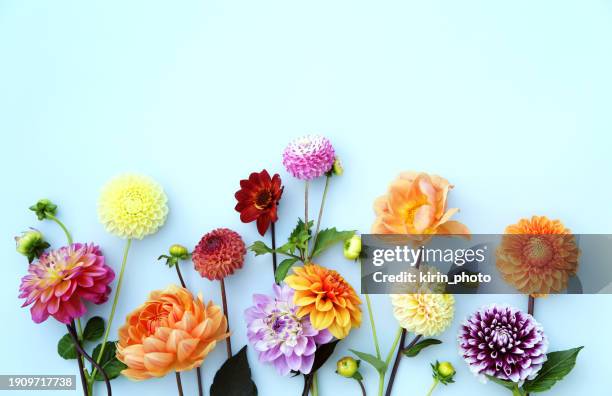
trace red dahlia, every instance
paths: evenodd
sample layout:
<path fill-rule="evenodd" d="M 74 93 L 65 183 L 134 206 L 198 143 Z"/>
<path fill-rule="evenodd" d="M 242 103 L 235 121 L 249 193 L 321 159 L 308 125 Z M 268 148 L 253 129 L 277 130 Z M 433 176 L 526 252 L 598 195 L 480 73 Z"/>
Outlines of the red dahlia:
<path fill-rule="evenodd" d="M 279 202 L 283 191 L 280 177 L 277 173 L 271 178 L 268 172 L 264 169 L 259 173 L 251 173 L 248 179 L 240 180 L 241 189 L 234 194 L 238 202 L 234 209 L 240 213 L 241 222 L 248 223 L 256 220 L 259 233 L 263 236 L 272 222 L 277 222 L 277 206 Z"/>
<path fill-rule="evenodd" d="M 241 236 L 236 232 L 226 228 L 218 228 L 204 235 L 194 250 L 192 255 L 192 259 L 195 269 L 199 272 L 202 277 L 206 277 L 210 280 L 220 280 L 233 273 L 238 269 L 243 267 L 246 248 Z"/>

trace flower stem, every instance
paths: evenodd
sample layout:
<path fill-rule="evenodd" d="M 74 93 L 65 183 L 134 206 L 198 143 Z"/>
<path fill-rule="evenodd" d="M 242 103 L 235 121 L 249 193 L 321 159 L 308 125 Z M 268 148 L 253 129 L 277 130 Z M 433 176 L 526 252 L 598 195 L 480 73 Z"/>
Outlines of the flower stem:
<path fill-rule="evenodd" d="M 428 392 L 426 396 L 431 396 L 434 390 L 438 384 L 439 380 L 436 378 L 435 377 L 433 383 Z"/>
<path fill-rule="evenodd" d="M 366 390 L 365 388 L 362 380 L 357 380 L 357 382 L 358 382 L 361 389 L 362 395 L 363 396 L 367 396 L 366 394 Z"/>
<path fill-rule="evenodd" d="M 68 330 L 71 337 L 76 348 L 78 353 L 90 362 L 94 368 L 94 370 L 98 369 L 104 379 L 106 385 L 107 395 L 112 396 L 112 392 L 111 388 L 110 381 L 107 375 L 97 362 L 83 350 L 78 340 L 75 327 L 74 321 L 69 325 L 67 325 Z M 93 382 L 95 379 L 95 370 L 90 378 Z M 87 395 L 87 388 L 89 387 L 85 386 L 85 395 Z"/>
<path fill-rule="evenodd" d="M 311 392 L 312 396 L 318 396 L 318 381 L 317 374 L 316 372 L 312 374 Z"/>
<path fill-rule="evenodd" d="M 84 364 L 81 353 L 78 353 L 77 359 L 79 370 L 80 378 L 83 389 L 84 395 L 87 396 L 89 395 L 87 381 L 85 377 L 85 371 Z M 70 335 L 71 335 L 73 343 L 75 343 L 75 348 L 79 342 L 78 338 L 76 338 L 72 337 L 72 330 L 71 325 L 66 325 L 68 329 Z"/>
<path fill-rule="evenodd" d="M 108 319 L 103 339 L 101 346 L 100 352 L 97 358 L 97 364 L 99 364 L 103 355 L 104 350 L 109 337 L 110 331 L 116 310 L 123 280 L 127 261 L 128 254 L 131 244 L 132 240 L 131 238 L 127 240 L 124 250 L 121 268 L 115 292 L 112 306 L 110 315 Z M 92 374 L 92 378 L 95 378 L 96 368 L 94 367 Z"/>
<path fill-rule="evenodd" d="M 309 192 L 309 182 L 307 179 L 305 182 L 304 198 L 305 208 L 304 217 L 305 229 L 307 233 L 309 229 L 308 222 L 308 208 L 309 204 L 308 200 Z M 309 243 L 309 239 L 306 240 L 305 258 L 304 262 L 306 263 L 308 260 Z"/>
<path fill-rule="evenodd" d="M 397 330 L 395 338 L 390 351 L 389 352 L 386 358 L 385 362 L 387 366 L 389 365 L 391 360 L 393 356 L 393 352 L 394 352 L 402 336 L 405 338 L 405 330 L 401 327 Z"/>
<path fill-rule="evenodd" d="M 372 330 L 372 336 L 376 351 L 376 355 L 378 359 L 381 359 L 381 355 L 379 343 L 378 341 L 376 327 L 373 314 L 372 306 L 369 294 L 365 294 L 366 301 L 367 305 L 368 313 Z"/>
<path fill-rule="evenodd" d="M 183 391 L 181 379 L 180 373 L 177 371 L 175 372 L 177 387 L 179 396 L 183 396 Z"/>
<path fill-rule="evenodd" d="M 196 368 L 198 387 L 198 394 L 199 396 L 203 396 L 204 394 L 202 382 L 201 366 Z"/>
<path fill-rule="evenodd" d="M 66 227 L 58 218 L 51 214 L 47 213 L 46 215 L 48 219 L 52 220 L 53 221 L 57 224 L 58 224 L 65 234 L 69 245 L 72 245 L 73 241 L 72 237 L 70 233 Z"/>
<path fill-rule="evenodd" d="M 273 250 L 272 255 L 273 273 L 274 278 L 276 276 L 275 275 L 277 267 L 277 260 L 276 245 L 275 224 L 274 222 L 271 222 L 271 236 L 272 250 Z"/>
<path fill-rule="evenodd" d="M 402 352 L 404 347 L 405 341 L 407 335 L 407 331 L 405 329 L 401 329 L 401 335 L 399 345 L 394 363 L 392 368 L 387 387 L 385 394 L 387 396 L 391 395 L 392 390 L 402 356 Z M 413 342 L 417 342 L 414 339 Z M 419 337 L 415 338 L 418 340 Z"/>
<path fill-rule="evenodd" d="M 221 292 L 222 298 L 223 311 L 226 317 L 226 318 L 228 325 L 227 331 L 230 332 L 229 322 L 229 318 L 227 304 L 226 290 L 224 281 L 223 277 L 220 281 Z M 225 339 L 226 341 L 226 347 L 228 359 L 232 357 L 232 350 L 230 336 L 229 336 Z"/>
<path fill-rule="evenodd" d="M 319 212 L 315 231 L 314 236 L 314 245 L 316 245 L 317 237 L 318 239 L 318 234 L 320 229 L 321 221 L 324 209 L 324 207 L 328 191 L 331 178 L 331 173 L 326 174 L 326 180 Z"/>
<path fill-rule="evenodd" d="M 304 386 L 302 392 L 302 396 L 308 396 L 309 391 L 312 380 L 312 374 L 304 374 Z"/>
<path fill-rule="evenodd" d="M 182 276 L 182 274 L 179 267 L 179 262 L 177 262 L 174 266 L 176 269 L 177 274 L 182 287 L 186 289 L 187 289 L 186 283 L 185 282 Z"/>

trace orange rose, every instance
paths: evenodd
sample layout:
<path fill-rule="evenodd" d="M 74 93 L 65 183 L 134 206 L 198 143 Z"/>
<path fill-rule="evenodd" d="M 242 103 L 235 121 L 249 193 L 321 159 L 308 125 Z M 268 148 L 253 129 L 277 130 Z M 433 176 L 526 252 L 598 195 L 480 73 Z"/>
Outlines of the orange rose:
<path fill-rule="evenodd" d="M 126 322 L 119 330 L 119 341 L 117 345 L 117 358 L 129 367 L 121 373 L 132 380 L 141 380 L 153 377 L 161 377 L 172 371 L 187 371 L 200 366 L 207 355 L 215 347 L 217 342 L 229 336 L 226 318 L 219 307 L 210 302 L 205 306 L 201 295 L 196 299 L 187 289 L 172 285 L 164 290 L 152 292 L 146 302 L 127 316 Z"/>
<path fill-rule="evenodd" d="M 453 187 L 447 180 L 439 176 L 413 172 L 405 172 L 400 174 L 398 178 L 392 182 L 386 195 L 379 197 L 374 204 L 374 208 L 377 218 L 372 227 L 372 234 L 407 234 L 418 235 L 413 240 L 418 243 L 424 243 L 430 238 L 424 235 L 445 234 L 458 234 L 469 235 L 469 229 L 461 223 L 449 219 L 459 210 L 455 208 L 447 210 L 447 193 Z"/>

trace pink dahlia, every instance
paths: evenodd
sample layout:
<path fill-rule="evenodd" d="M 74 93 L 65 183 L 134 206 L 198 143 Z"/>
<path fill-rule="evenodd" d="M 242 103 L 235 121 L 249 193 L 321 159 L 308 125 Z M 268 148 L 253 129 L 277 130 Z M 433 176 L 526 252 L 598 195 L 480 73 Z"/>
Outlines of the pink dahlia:
<path fill-rule="evenodd" d="M 274 296 L 255 294 L 252 299 L 254 304 L 244 312 L 247 323 L 247 336 L 249 341 L 258 352 L 260 361 L 273 364 L 279 374 L 286 375 L 292 370 L 304 374 L 309 374 L 313 365 L 317 345 L 328 343 L 333 337 L 328 330 L 317 330 L 311 325 L 309 315 L 298 318 L 297 313 L 298 307 L 293 303 L 294 297 L 294 290 L 285 285 L 281 286 L 273 284 Z"/>
<path fill-rule="evenodd" d="M 211 280 L 220 280 L 232 274 L 238 269 L 242 268 L 244 263 L 244 257 L 246 253 L 246 247 L 240 235 L 234 231 L 226 228 L 218 228 L 204 235 L 194 250 L 192 257 L 195 269 L 199 272 L 201 276 Z"/>
<path fill-rule="evenodd" d="M 285 149 L 283 153 L 283 164 L 291 175 L 301 180 L 311 180 L 320 177 L 331 169 L 334 163 L 335 157 L 335 153 L 330 141 L 326 137 L 309 135 L 297 139 L 291 142 Z"/>
<path fill-rule="evenodd" d="M 50 315 L 62 323 L 69 324 L 73 319 L 81 317 L 87 312 L 83 300 L 89 301 L 95 304 L 101 304 L 107 301 L 111 289 L 109 285 L 115 277 L 113 270 L 105 263 L 105 259 L 97 245 L 76 243 L 44 254 L 38 260 L 29 265 L 28 274 L 21 279 L 19 298 L 26 298 L 23 307 L 33 304 L 30 310 L 32 319 L 36 323 L 40 323 L 46 320 Z"/>
<path fill-rule="evenodd" d="M 520 384 L 527 379 L 533 379 L 547 359 L 546 354 L 548 347 L 548 341 L 540 324 L 530 315 L 512 307 L 491 305 L 476 312 L 464 322 L 460 329 L 458 338 L 460 353 L 469 366 L 471 371 L 485 381 L 487 376 L 492 376 L 502 380 L 508 380 Z"/>

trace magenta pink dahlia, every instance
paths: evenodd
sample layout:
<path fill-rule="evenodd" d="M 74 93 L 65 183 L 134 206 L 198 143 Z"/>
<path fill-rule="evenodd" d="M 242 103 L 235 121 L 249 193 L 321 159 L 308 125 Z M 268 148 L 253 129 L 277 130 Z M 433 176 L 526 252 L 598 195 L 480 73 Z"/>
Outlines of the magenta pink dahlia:
<path fill-rule="evenodd" d="M 530 315 L 512 307 L 492 305 L 481 309 L 468 318 L 460 328 L 458 338 L 460 353 L 469 366 L 472 372 L 484 381 L 487 375 L 521 384 L 527 379 L 534 379 L 547 357 L 548 341 L 540 324 Z"/>
<path fill-rule="evenodd" d="M 211 280 L 220 280 L 233 273 L 238 269 L 242 268 L 246 251 L 246 247 L 240 235 L 236 232 L 226 228 L 218 228 L 204 235 L 192 253 L 192 259 L 195 269 L 199 272 L 201 276 Z"/>
<path fill-rule="evenodd" d="M 74 319 L 82 316 L 87 312 L 83 300 L 89 301 L 95 304 L 101 304 L 107 301 L 111 289 L 109 285 L 113 280 L 115 275 L 112 269 L 105 263 L 105 259 L 97 245 L 75 243 L 44 254 L 38 260 L 29 265 L 28 274 L 21 279 L 19 298 L 26 298 L 23 307 L 33 304 L 31 311 L 32 320 L 36 323 L 40 323 L 44 321 L 50 316 L 63 323 L 68 324 Z"/>
<path fill-rule="evenodd" d="M 332 168 L 335 158 L 335 153 L 332 144 L 327 138 L 320 136 L 309 135 L 293 140 L 285 149 L 283 153 L 283 164 L 291 175 L 301 180 L 311 180 L 320 177 Z"/>

